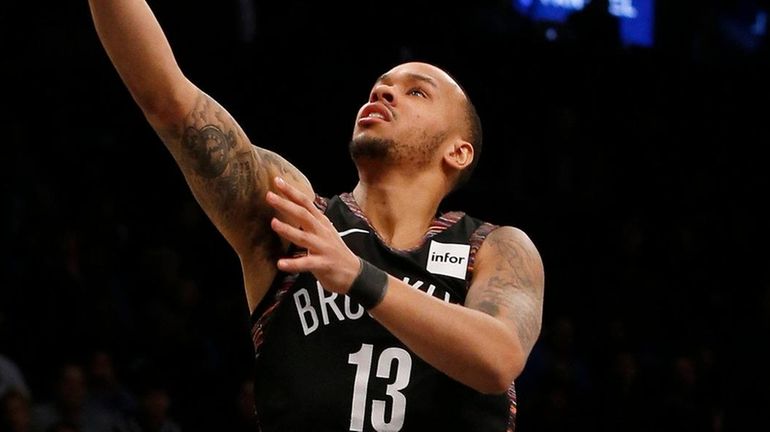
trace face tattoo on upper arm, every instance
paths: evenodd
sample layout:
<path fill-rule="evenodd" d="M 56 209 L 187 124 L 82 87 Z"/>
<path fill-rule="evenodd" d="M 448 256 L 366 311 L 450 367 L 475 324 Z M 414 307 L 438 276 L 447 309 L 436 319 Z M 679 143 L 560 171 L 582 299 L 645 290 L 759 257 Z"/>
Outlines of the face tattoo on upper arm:
<path fill-rule="evenodd" d="M 280 241 L 268 226 L 274 211 L 264 202 L 264 194 L 267 190 L 271 159 L 261 160 L 261 153 L 271 153 L 252 145 L 230 114 L 214 100 L 201 91 L 193 108 L 184 118 L 181 123 L 165 131 L 162 137 L 175 156 L 196 199 L 212 221 L 239 251 L 261 250 L 265 258 L 276 258 L 280 253 Z"/>
<path fill-rule="evenodd" d="M 194 107 L 172 134 L 164 141 L 177 148 L 179 163 L 196 198 L 212 220 L 241 251 L 257 249 L 263 250 L 266 258 L 277 259 L 281 252 L 281 242 L 269 226 L 274 210 L 265 202 L 264 197 L 274 176 L 279 175 L 297 184 L 309 185 L 307 180 L 297 168 L 274 152 L 252 145 L 231 115 L 213 99 L 201 91 Z"/>
<path fill-rule="evenodd" d="M 239 206 L 232 206 L 241 200 L 252 201 L 257 190 L 262 188 L 257 170 L 259 169 L 254 150 L 232 119 L 224 110 L 209 97 L 202 93 L 195 107 L 185 120 L 184 130 L 181 140 L 183 155 L 186 162 L 183 167 L 194 172 L 194 188 L 200 187 L 212 205 L 220 209 L 225 217 L 228 212 L 238 211 Z"/>

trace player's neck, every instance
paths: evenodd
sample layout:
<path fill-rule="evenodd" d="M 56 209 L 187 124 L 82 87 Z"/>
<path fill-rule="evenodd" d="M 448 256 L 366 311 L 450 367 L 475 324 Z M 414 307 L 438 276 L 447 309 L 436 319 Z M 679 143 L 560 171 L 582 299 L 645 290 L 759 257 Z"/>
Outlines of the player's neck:
<path fill-rule="evenodd" d="M 371 183 L 361 180 L 353 191 L 353 195 L 357 203 L 381 238 L 392 247 L 399 249 L 405 249 L 418 245 L 422 240 L 426 232 L 433 220 L 443 195 L 439 190 L 433 190 L 417 179 L 408 179 L 404 178 L 381 182 Z"/>

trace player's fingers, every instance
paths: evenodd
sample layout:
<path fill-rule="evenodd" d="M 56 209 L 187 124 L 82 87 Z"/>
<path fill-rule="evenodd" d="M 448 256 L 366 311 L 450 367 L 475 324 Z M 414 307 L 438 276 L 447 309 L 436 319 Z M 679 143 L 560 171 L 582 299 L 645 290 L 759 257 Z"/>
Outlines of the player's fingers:
<path fill-rule="evenodd" d="M 312 230 L 318 221 L 306 208 L 269 190 L 266 195 L 266 200 L 281 216 L 284 221 L 289 223 L 294 226 L 301 227 L 305 230 Z"/>
<path fill-rule="evenodd" d="M 271 221 L 271 228 L 282 238 L 295 245 L 311 250 L 316 246 L 315 235 L 307 231 L 302 230 L 282 221 L 277 218 L 273 218 Z"/>
<path fill-rule="evenodd" d="M 277 261 L 277 266 L 280 270 L 288 273 L 311 272 L 318 266 L 318 262 L 320 258 L 314 255 L 306 255 L 301 257 L 291 258 L 282 258 Z"/>
<path fill-rule="evenodd" d="M 312 198 L 284 180 L 280 177 L 275 177 L 274 183 L 277 189 L 286 195 L 290 200 L 306 209 L 309 212 L 316 217 L 323 215 L 317 207 L 316 207 Z"/>

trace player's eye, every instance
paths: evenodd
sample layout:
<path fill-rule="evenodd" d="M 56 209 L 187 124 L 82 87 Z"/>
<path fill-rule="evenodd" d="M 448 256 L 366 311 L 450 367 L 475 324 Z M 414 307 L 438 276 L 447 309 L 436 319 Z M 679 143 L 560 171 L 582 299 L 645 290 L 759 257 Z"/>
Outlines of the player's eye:
<path fill-rule="evenodd" d="M 427 97 L 426 93 L 421 89 L 419 88 L 414 88 L 409 90 L 408 94 L 414 96 Z"/>

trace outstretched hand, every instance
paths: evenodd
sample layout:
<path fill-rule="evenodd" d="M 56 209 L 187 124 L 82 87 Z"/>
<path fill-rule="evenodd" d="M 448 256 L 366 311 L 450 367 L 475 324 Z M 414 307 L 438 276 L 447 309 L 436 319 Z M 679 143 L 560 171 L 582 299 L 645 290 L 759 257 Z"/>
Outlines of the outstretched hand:
<path fill-rule="evenodd" d="M 282 238 L 295 245 L 306 249 L 308 254 L 298 257 L 282 258 L 276 263 L 279 269 L 288 273 L 311 272 L 327 291 L 345 294 L 358 274 L 361 265 L 359 259 L 346 245 L 331 222 L 314 204 L 313 199 L 277 176 L 274 182 L 277 193 L 267 191 L 266 200 L 276 211 L 276 215 L 271 222 L 272 229 Z"/>

